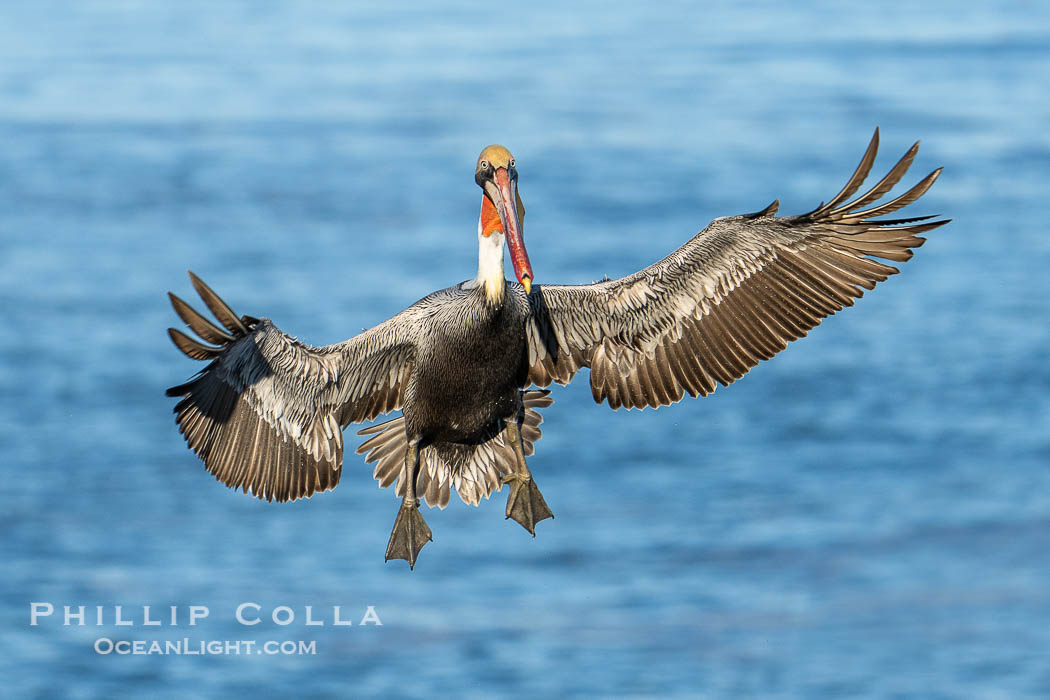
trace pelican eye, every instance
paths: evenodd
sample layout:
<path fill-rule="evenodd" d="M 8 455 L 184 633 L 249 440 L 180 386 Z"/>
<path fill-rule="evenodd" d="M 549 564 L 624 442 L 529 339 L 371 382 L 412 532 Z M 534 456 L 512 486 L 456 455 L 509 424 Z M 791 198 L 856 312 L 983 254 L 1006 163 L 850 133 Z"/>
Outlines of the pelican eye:
<path fill-rule="evenodd" d="M 516 163 L 514 159 L 511 159 L 509 163 L 509 167 L 511 168 L 515 168 L 516 167 Z"/>
<path fill-rule="evenodd" d="M 484 170 L 488 170 L 489 166 L 488 162 L 484 160 L 482 160 L 479 165 L 479 168 L 484 171 Z"/>

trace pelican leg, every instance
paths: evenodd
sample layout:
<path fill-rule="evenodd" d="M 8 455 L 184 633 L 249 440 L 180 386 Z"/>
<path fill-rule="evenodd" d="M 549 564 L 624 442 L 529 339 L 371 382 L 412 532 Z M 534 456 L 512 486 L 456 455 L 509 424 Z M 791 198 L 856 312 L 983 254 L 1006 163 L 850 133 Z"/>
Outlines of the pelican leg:
<path fill-rule="evenodd" d="M 419 552 L 425 544 L 433 539 L 431 531 L 425 522 L 419 510 L 420 501 L 416 496 L 416 484 L 419 467 L 419 441 L 410 441 L 406 451 L 404 476 L 407 480 L 404 497 L 395 521 L 384 560 L 403 559 L 408 561 L 412 570 Z"/>
<path fill-rule="evenodd" d="M 502 482 L 511 486 L 506 508 L 506 518 L 513 518 L 535 537 L 535 524 L 545 519 L 554 517 L 535 483 L 525 461 L 520 432 L 516 420 L 512 419 L 506 422 L 506 436 L 510 441 L 515 454 L 516 468 L 510 473 L 502 476 Z"/>

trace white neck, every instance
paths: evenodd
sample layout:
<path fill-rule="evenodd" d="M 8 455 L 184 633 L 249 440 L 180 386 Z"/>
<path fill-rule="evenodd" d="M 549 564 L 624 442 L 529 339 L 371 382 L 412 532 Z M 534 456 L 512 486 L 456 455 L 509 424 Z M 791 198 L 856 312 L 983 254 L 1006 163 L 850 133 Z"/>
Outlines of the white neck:
<path fill-rule="evenodd" d="M 482 234 L 482 225 L 479 217 L 478 235 L 479 245 L 479 261 L 476 281 L 478 285 L 483 287 L 487 299 L 492 303 L 497 304 L 502 302 L 505 294 L 504 261 L 504 234 L 498 231 L 494 231 L 487 237 Z"/>

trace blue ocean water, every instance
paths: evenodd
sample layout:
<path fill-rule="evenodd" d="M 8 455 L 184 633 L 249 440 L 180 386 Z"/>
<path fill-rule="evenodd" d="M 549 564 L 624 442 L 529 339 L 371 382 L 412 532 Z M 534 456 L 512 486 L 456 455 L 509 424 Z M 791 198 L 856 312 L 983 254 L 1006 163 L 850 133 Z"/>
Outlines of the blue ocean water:
<path fill-rule="evenodd" d="M 408 2 L 387 8 L 288 2 L 89 2 L 0 3 L 0 523 L 0 671 L 6 697 L 213 696 L 594 697 L 1048 697 L 1050 685 L 1050 371 L 1047 367 L 1050 240 L 1041 208 L 1050 186 L 1050 12 L 1043 3 L 726 4 L 663 3 L 659 9 L 588 2 L 493 6 Z M 292 505 L 265 504 L 218 485 L 181 443 L 163 390 L 200 369 L 173 349 L 163 330 L 177 322 L 164 292 L 193 296 L 184 270 L 193 268 L 241 313 L 271 316 L 281 328 L 315 345 L 338 341 L 395 313 L 426 293 L 473 276 L 476 267 L 474 158 L 486 143 L 504 142 L 517 156 L 530 256 L 539 282 L 583 282 L 626 274 L 667 254 L 716 216 L 757 210 L 779 196 L 783 213 L 799 213 L 834 195 L 855 166 L 875 125 L 881 126 L 883 172 L 919 137 L 924 142 L 908 184 L 940 165 L 944 176 L 911 212 L 951 216 L 900 274 L 728 389 L 657 411 L 612 412 L 592 402 L 585 375 L 556 393 L 531 467 L 556 516 L 531 537 L 503 516 L 504 493 L 474 509 L 459 503 L 425 513 L 435 536 L 414 570 L 382 558 L 398 502 L 351 453 L 339 489 Z M 286 640 L 316 642 L 313 655 L 98 655 L 97 640 Z M 178 608 L 180 625 L 143 626 L 142 606 Z M 240 625 L 233 612 L 243 601 L 260 604 L 260 625 Z M 87 625 L 62 625 L 62 605 L 87 606 Z M 51 602 L 56 614 L 30 626 L 30 602 Z M 190 628 L 189 605 L 208 606 L 210 617 Z M 282 605 L 297 619 L 284 627 L 268 617 Z M 359 626 L 370 605 L 384 624 Z M 355 625 L 332 625 L 336 604 Z M 305 625 L 306 605 L 327 624 Z M 113 605 L 136 624 L 115 625 Z"/>

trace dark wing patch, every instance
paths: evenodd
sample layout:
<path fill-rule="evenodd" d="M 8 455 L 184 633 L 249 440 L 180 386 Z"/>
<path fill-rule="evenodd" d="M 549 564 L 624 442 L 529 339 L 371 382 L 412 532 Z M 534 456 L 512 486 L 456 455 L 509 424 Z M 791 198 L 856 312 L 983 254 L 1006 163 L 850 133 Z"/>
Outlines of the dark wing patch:
<path fill-rule="evenodd" d="M 189 446 L 218 480 L 233 488 L 239 488 L 261 499 L 283 501 L 293 500 L 333 488 L 339 483 L 343 445 L 337 440 L 330 455 L 316 457 L 300 445 L 277 433 L 234 388 L 213 373 L 206 372 L 193 381 L 168 390 L 168 395 L 185 397 L 175 406 L 178 425 Z"/>
<path fill-rule="evenodd" d="M 872 169 L 878 146 L 878 129 L 855 172 L 835 198 L 804 215 L 776 218 L 777 202 L 754 214 L 718 219 L 671 255 L 635 274 L 621 279 L 577 286 L 535 286 L 528 298 L 530 362 L 529 381 L 539 386 L 568 382 L 581 367 L 590 367 L 592 393 L 597 403 L 607 399 L 611 407 L 654 407 L 679 401 L 686 394 L 705 395 L 740 378 L 761 360 L 769 359 L 823 320 L 899 270 L 874 258 L 903 262 L 925 241 L 918 235 L 948 222 L 924 217 L 874 221 L 873 217 L 889 214 L 919 199 L 941 173 L 935 170 L 902 195 L 881 205 L 867 208 L 892 189 L 904 175 L 917 153 L 917 142 L 877 185 L 848 203 Z"/>

